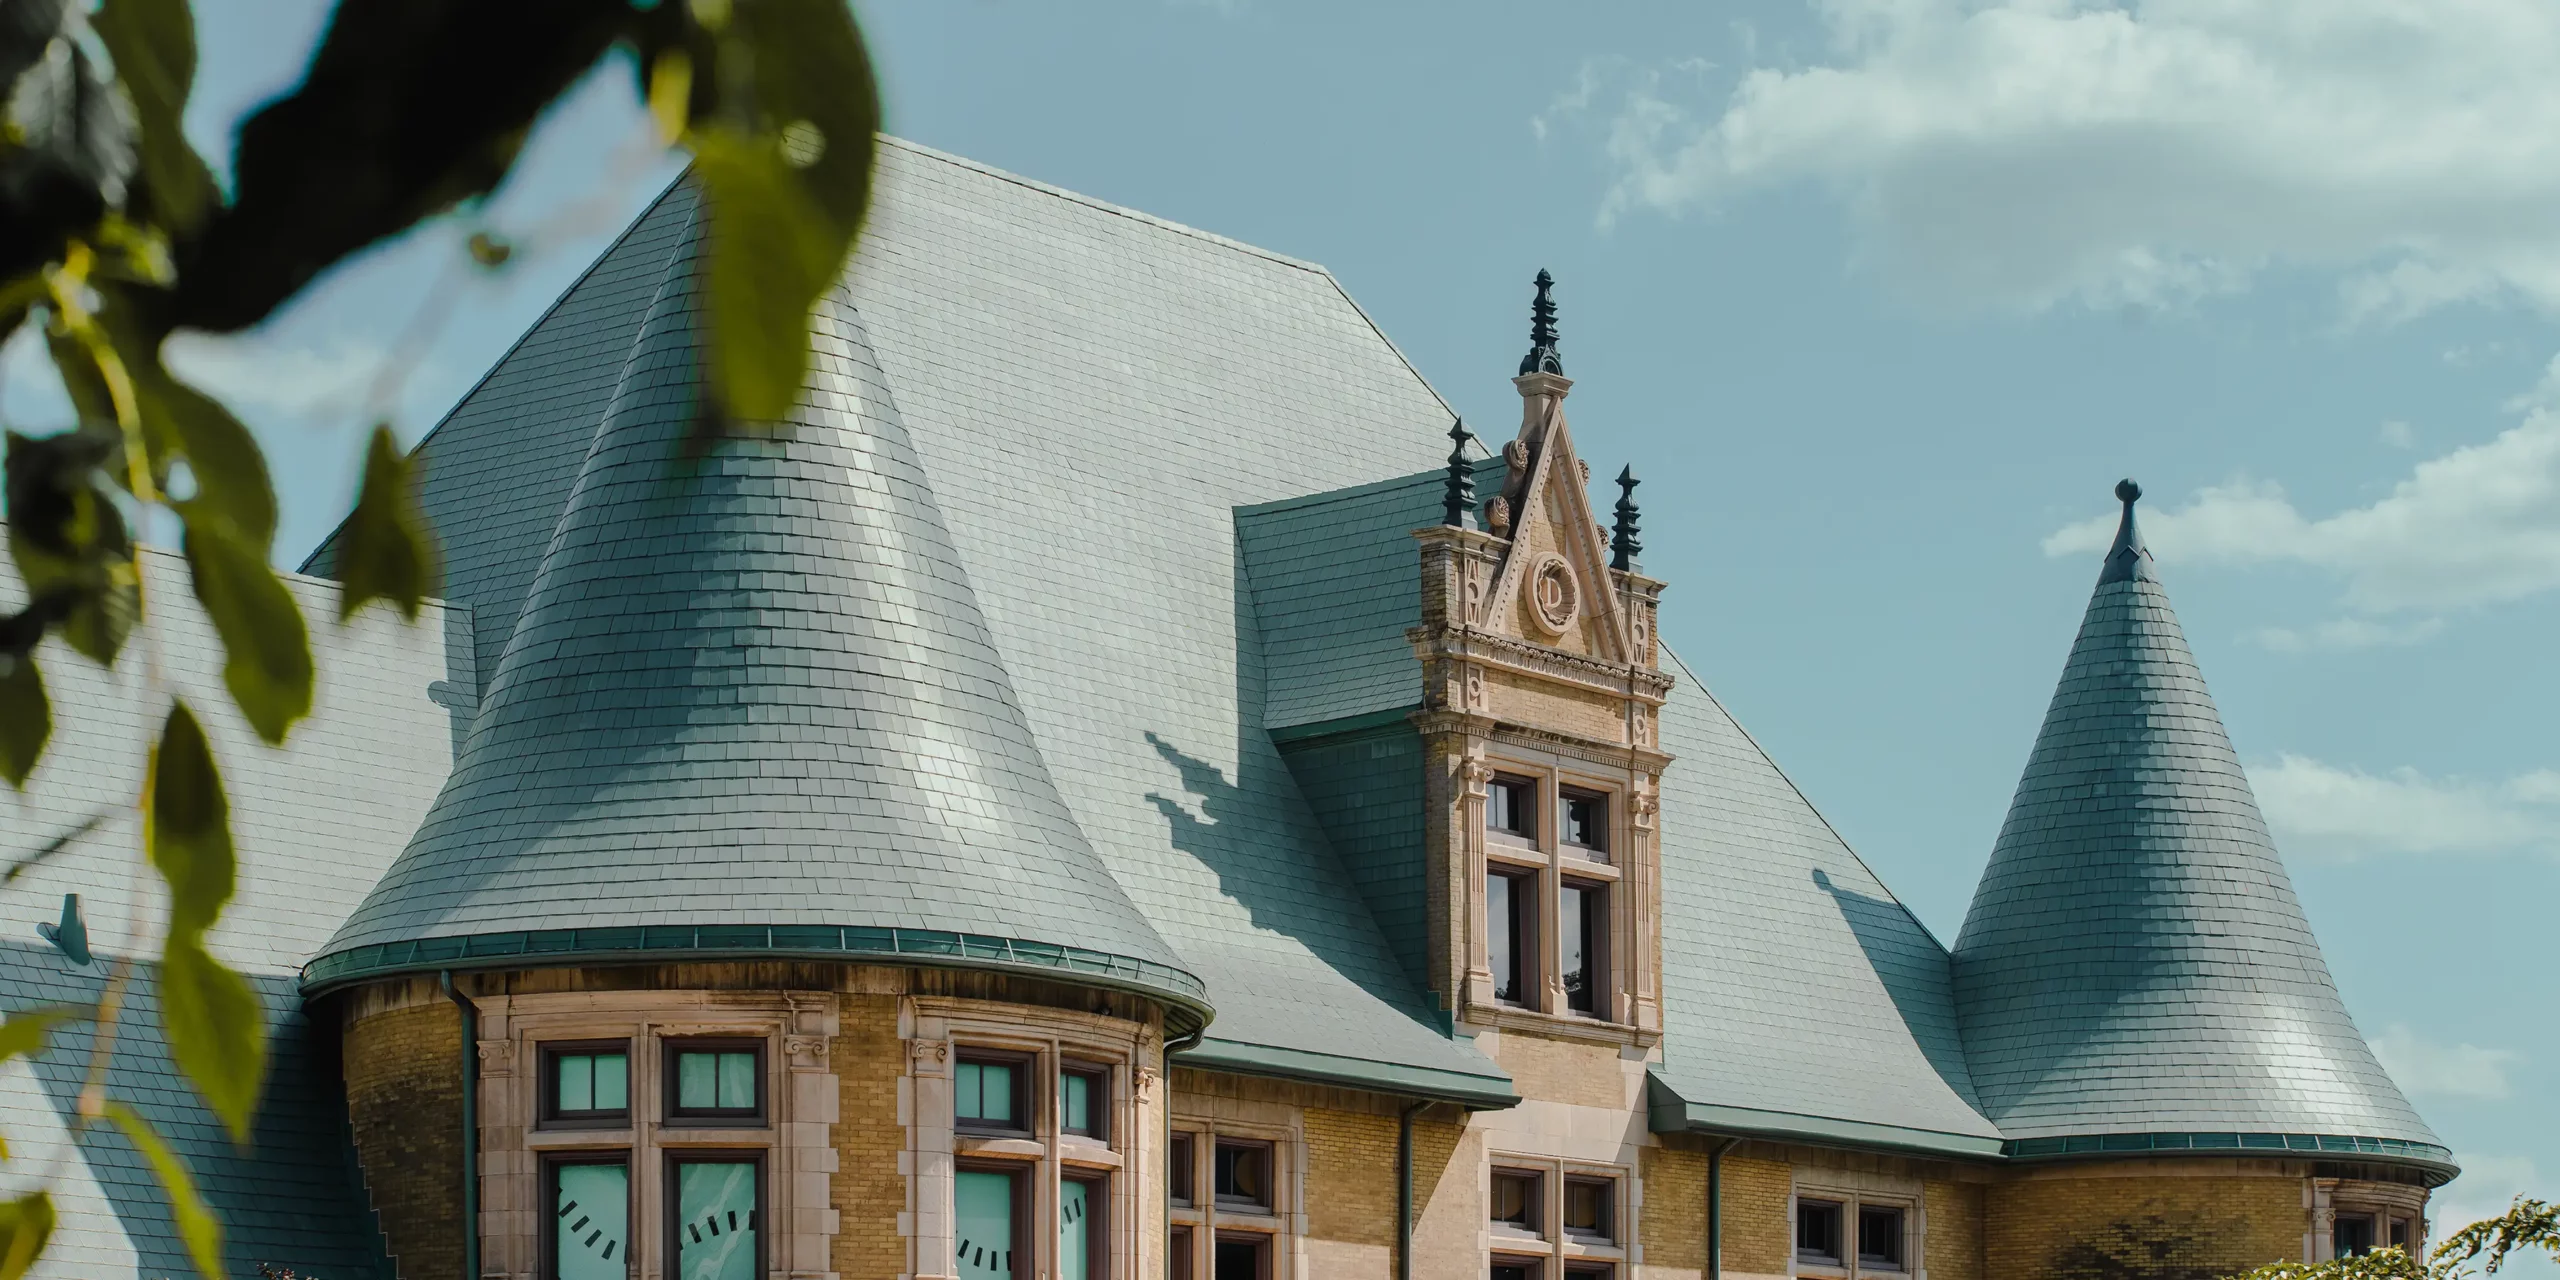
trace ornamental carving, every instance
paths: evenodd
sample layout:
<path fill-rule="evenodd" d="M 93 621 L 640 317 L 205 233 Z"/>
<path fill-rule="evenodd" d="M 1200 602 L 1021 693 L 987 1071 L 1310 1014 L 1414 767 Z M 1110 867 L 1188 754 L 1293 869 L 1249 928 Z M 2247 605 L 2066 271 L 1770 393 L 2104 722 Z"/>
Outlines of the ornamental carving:
<path fill-rule="evenodd" d="M 1571 569 L 1560 556 L 1550 553 L 1541 557 L 1527 577 L 1531 620 L 1550 636 L 1563 634 L 1577 620 L 1581 608 L 1580 589 Z"/>
<path fill-rule="evenodd" d="M 484 1040 L 476 1041 L 476 1050 L 482 1074 L 490 1076 L 511 1074 L 513 1068 L 514 1044 L 512 1040 Z"/>
<path fill-rule="evenodd" d="M 937 1076 L 946 1074 L 949 1052 L 949 1043 L 939 1039 L 918 1039 L 910 1042 L 912 1074 L 922 1076 Z"/>
<path fill-rule="evenodd" d="M 802 1070 L 822 1070 L 829 1065 L 829 1037 L 817 1035 L 787 1035 L 783 1041 L 784 1052 L 792 1068 Z"/>

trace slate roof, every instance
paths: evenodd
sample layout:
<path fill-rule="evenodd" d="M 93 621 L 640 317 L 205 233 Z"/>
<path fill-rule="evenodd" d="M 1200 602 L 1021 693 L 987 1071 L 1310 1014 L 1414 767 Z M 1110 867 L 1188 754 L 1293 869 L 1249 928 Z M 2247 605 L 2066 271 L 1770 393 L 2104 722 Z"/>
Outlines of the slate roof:
<path fill-rule="evenodd" d="M 335 584 L 291 574 L 286 579 L 310 626 L 318 670 L 314 711 L 281 751 L 259 744 L 222 689 L 220 647 L 187 594 L 185 562 L 171 553 L 144 552 L 164 680 L 204 722 L 229 793 L 240 860 L 238 890 L 212 945 L 251 979 L 274 1031 L 270 1073 L 252 1146 L 237 1149 L 178 1074 L 161 1041 L 155 967 L 137 967 L 109 1069 L 108 1094 L 136 1105 L 182 1155 L 226 1226 L 226 1255 L 233 1275 L 253 1275 L 259 1262 L 330 1277 L 388 1274 L 381 1242 L 354 1166 L 339 1089 L 334 1028 L 310 1026 L 295 973 L 372 885 L 424 813 L 453 757 L 459 705 L 469 704 L 469 666 L 447 667 L 445 634 L 465 632 L 468 619 L 431 602 L 414 628 L 377 607 L 337 627 Z M 0 1009 L 95 1002 L 117 957 L 154 951 L 164 919 L 155 877 L 141 864 L 133 803 L 166 702 L 147 682 L 141 639 L 110 672 L 49 641 L 38 653 L 56 711 L 55 740 L 23 795 L 0 790 L 0 855 L 13 859 L 97 813 L 106 823 L 16 880 L 0 898 Z M 58 1033 L 50 1053 L 0 1070 L 0 1124 L 15 1170 L 53 1169 L 59 1227 L 36 1277 L 167 1276 L 191 1272 L 155 1182 L 124 1138 L 102 1127 L 73 1136 L 74 1103 L 87 1062 L 90 1029 L 78 1024 Z M 79 893 L 96 960 L 78 967 L 37 937 L 36 923 L 57 920 L 64 893 Z M 24 598 L 13 571 L 0 566 L 0 613 Z"/>
<path fill-rule="evenodd" d="M 2109 1134 L 2288 1134 L 2373 1139 L 2376 1152 L 2444 1164 L 2446 1154 L 2362 1041 L 2339 996 L 2136 526 L 2133 486 L 2123 485 L 2124 517 L 1954 952 L 1966 1055 L 1983 1108 L 2023 1152 L 2062 1149 L 2074 1140 Z"/>
<path fill-rule="evenodd" d="M 1072 970 L 1199 1006 L 1201 990 L 1096 859 L 1049 780 L 859 320 L 839 290 L 820 303 L 810 386 L 790 421 L 689 460 L 685 441 L 701 408 L 695 234 L 672 254 L 501 657 L 456 770 L 409 846 L 312 967 L 329 986 L 373 972 L 449 964 L 459 939 L 539 933 L 551 959 L 639 950 L 880 951 Z M 475 960 L 502 949 L 464 943 Z"/>

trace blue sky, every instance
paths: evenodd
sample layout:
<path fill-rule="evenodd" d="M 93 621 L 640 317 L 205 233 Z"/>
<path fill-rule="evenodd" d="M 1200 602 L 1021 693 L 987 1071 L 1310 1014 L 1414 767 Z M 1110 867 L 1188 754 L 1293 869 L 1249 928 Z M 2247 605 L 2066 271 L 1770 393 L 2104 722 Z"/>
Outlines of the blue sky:
<path fill-rule="evenodd" d="M 2449 1218 L 2560 1189 L 2560 1033 L 2548 1020 L 2549 905 L 2560 892 L 2560 666 L 2547 657 L 2560 612 L 2560 366 L 2560 10 L 2538 0 L 2419 6 L 2395 0 L 2154 0 L 2118 8 L 2045 0 L 1763 0 L 1725 5 L 887 1 L 859 6 L 882 65 L 893 132 L 1000 167 L 1324 264 L 1477 426 L 1508 430 L 1531 274 L 1555 271 L 1577 439 L 1604 476 L 1630 460 L 1644 477 L 1649 569 L 1668 579 L 1665 633 L 1922 920 L 1952 941 L 2088 595 L 2117 477 L 2140 479 L 2164 576 L 2358 1021 L 2472 1173 L 2445 1194 Z M 363 424 L 385 415 L 413 439 L 462 393 L 669 175 L 618 68 L 583 87 L 538 133 L 515 182 L 486 208 L 366 257 L 257 335 L 188 347 L 173 357 L 250 416 L 279 464 L 287 563 L 319 539 L 348 499 Z M 190 125 L 213 154 L 243 110 L 290 84 L 323 12 L 309 0 L 206 3 L 204 74 Z M 460 239 L 483 224 L 523 243 L 519 263 L 496 276 L 460 264 Z M 25 350 L 10 351 L 0 409 L 26 420 L 48 401 Z"/>

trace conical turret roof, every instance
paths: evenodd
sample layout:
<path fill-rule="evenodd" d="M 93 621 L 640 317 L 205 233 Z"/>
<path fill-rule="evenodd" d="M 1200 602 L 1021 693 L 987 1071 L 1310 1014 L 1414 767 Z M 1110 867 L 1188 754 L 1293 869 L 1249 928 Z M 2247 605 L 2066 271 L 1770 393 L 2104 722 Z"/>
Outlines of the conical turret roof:
<path fill-rule="evenodd" d="M 2020 1155 L 2100 1150 L 2255 1148 L 2356 1152 L 2443 1166 L 2450 1158 L 2377 1062 L 2346 1011 L 2135 524 L 2137 487 L 2119 484 L 2124 517 L 1955 949 L 1958 1003 L 1968 1066 L 1982 1106 Z"/>
<path fill-rule="evenodd" d="M 1161 996 L 1185 1023 L 1207 1016 L 1200 986 L 1124 895 L 1069 814 L 1038 751 L 858 317 L 840 288 L 820 304 L 810 385 L 792 419 L 689 456 L 684 442 L 701 400 L 694 249 L 687 247 L 668 266 L 451 777 L 411 843 L 306 974 L 315 989 L 385 972 L 463 965 L 694 956 L 898 956 L 896 961 L 1039 970 Z"/>

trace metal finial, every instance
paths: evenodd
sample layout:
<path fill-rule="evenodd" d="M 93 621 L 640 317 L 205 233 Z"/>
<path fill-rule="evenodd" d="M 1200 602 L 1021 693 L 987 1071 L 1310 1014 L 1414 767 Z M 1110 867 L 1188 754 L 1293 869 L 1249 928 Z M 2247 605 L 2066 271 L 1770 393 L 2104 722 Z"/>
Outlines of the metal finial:
<path fill-rule="evenodd" d="M 2129 478 L 2118 482 L 2113 492 L 2123 505 L 2119 528 L 2102 567 L 2100 584 L 2119 581 L 2156 581 L 2149 552 L 2143 543 L 2136 519 L 2135 503 L 2142 495 L 2141 487 Z"/>
<path fill-rule="evenodd" d="M 1475 514 L 1474 464 L 1467 454 L 1467 447 L 1475 438 L 1460 419 L 1455 421 L 1448 435 L 1453 440 L 1453 449 L 1448 458 L 1444 498 L 1444 526 L 1474 529 Z"/>
<path fill-rule="evenodd" d="M 1623 469 L 1617 481 L 1622 493 L 1615 506 L 1616 521 L 1611 544 L 1613 553 L 1612 568 L 1632 572 L 1639 571 L 1638 558 L 1642 551 L 1638 508 L 1633 496 L 1636 488 L 1641 482 L 1632 470 L 1631 464 Z"/>
<path fill-rule="evenodd" d="M 1556 348 L 1559 342 L 1555 324 L 1556 308 L 1551 296 L 1553 277 L 1542 268 L 1534 279 L 1537 291 L 1533 303 L 1532 347 L 1521 363 L 1519 373 L 1524 376 L 1535 373 L 1564 374 Z"/>
<path fill-rule="evenodd" d="M 2143 496 L 2140 486 L 2130 478 L 2119 480 L 2115 488 L 2115 495 L 2121 503 L 2131 504 Z"/>

